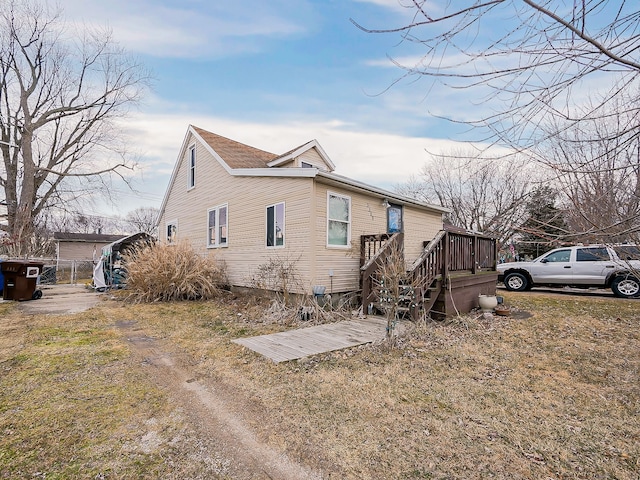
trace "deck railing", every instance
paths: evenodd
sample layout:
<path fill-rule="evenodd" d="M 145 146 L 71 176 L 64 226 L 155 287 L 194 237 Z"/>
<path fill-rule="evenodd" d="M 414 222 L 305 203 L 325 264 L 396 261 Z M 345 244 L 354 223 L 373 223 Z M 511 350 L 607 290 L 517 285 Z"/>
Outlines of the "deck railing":
<path fill-rule="evenodd" d="M 400 233 L 388 234 L 366 235 L 361 236 L 361 256 L 360 260 L 361 272 L 360 276 L 362 296 L 363 312 L 367 313 L 370 305 L 375 302 L 375 291 L 374 287 L 376 272 L 380 266 L 387 262 L 388 257 L 393 253 L 393 249 L 403 249 L 404 234 Z"/>
<path fill-rule="evenodd" d="M 362 235 L 360 239 L 361 243 L 360 268 L 362 268 L 376 256 L 385 246 L 393 236 L 393 234 L 388 234 L 380 234 Z"/>
<path fill-rule="evenodd" d="M 465 273 L 476 274 L 482 271 L 496 271 L 497 252 L 495 239 L 481 235 L 457 233 L 444 230 L 439 232 L 433 240 L 425 243 L 425 247 L 421 255 L 414 263 L 411 269 L 411 274 L 418 308 L 414 308 L 411 313 L 414 320 L 418 319 L 420 315 L 420 306 L 424 310 L 429 310 L 435 302 L 440 287 L 446 289 L 451 273 Z M 425 307 L 428 299 L 429 306 Z M 435 284 L 438 288 L 434 289 Z"/>
<path fill-rule="evenodd" d="M 442 230 L 430 242 L 425 242 L 423 251 L 410 267 L 408 273 L 419 307 L 423 307 L 428 298 L 432 306 L 438 293 L 434 288 L 436 284 L 441 288 L 446 287 L 450 273 L 465 273 L 476 274 L 483 271 L 495 271 L 497 262 L 496 239 L 480 235 L 453 232 Z M 370 304 L 376 302 L 373 286 L 376 270 L 385 262 L 393 247 L 402 248 L 403 234 L 388 235 L 383 234 L 361 236 L 361 273 L 363 312 L 367 312 Z M 412 310 L 412 318 L 417 319 L 419 315 L 417 307 Z"/>
<path fill-rule="evenodd" d="M 446 241 L 448 245 L 448 272 L 463 272 L 476 273 L 479 271 L 495 271 L 497 261 L 496 254 L 496 239 L 481 235 L 457 233 L 453 232 L 440 231 L 446 235 Z M 431 242 L 425 242 L 425 249 L 426 249 Z"/>
<path fill-rule="evenodd" d="M 448 267 L 446 260 L 448 257 L 446 237 L 448 232 L 440 231 L 432 241 L 426 243 L 420 256 L 414 262 L 410 269 L 409 269 L 413 283 L 416 287 L 422 290 L 428 289 L 435 279 L 440 276 L 445 277 Z"/>

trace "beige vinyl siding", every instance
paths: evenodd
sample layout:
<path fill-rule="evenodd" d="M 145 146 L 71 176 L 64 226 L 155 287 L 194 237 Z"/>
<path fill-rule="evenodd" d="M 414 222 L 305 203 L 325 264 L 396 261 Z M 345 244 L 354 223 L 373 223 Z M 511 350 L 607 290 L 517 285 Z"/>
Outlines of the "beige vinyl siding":
<path fill-rule="evenodd" d="M 250 177 L 234 177 L 229 183 L 238 186 L 228 191 L 229 214 L 229 247 L 217 249 L 216 254 L 226 262 L 231 284 L 238 285 L 251 286 L 251 278 L 255 273 L 258 266 L 272 260 L 294 264 L 298 283 L 296 290 L 310 292 L 309 278 L 312 265 L 312 256 L 310 252 L 309 218 L 308 213 L 312 183 L 311 179 L 299 178 L 295 179 L 267 177 L 260 178 Z M 274 249 L 266 247 L 266 207 L 281 202 L 285 202 L 285 247 Z"/>
<path fill-rule="evenodd" d="M 404 230 L 404 237 L 405 259 L 408 265 L 411 265 L 418 257 L 422 251 L 423 242 L 432 240 L 443 227 L 442 214 L 427 211 L 411 206 L 404 206 L 403 212 Z"/>
<path fill-rule="evenodd" d="M 178 220 L 177 241 L 187 240 L 202 255 L 213 255 L 226 263 L 228 278 L 232 285 L 249 286 L 258 266 L 272 259 L 295 263 L 301 291 L 310 292 L 311 286 L 309 280 L 313 262 L 310 247 L 309 209 L 313 180 L 308 178 L 248 177 L 236 177 L 229 175 L 214 157 L 198 143 L 196 149 L 197 175 L 195 187 L 187 191 L 188 149 L 179 166 L 160 225 L 166 231 L 166 221 Z M 228 247 L 207 248 L 207 211 L 211 208 L 223 204 L 228 204 Z M 285 248 L 272 249 L 266 247 L 266 207 L 281 202 L 285 202 Z"/>
<path fill-rule="evenodd" d="M 329 168 L 324 161 L 315 148 L 313 148 L 306 151 L 297 158 L 297 166 L 301 167 L 303 162 L 310 164 L 314 167 L 318 168 L 325 171 L 329 171 Z"/>
<path fill-rule="evenodd" d="M 323 285 L 327 287 L 327 291 L 340 292 L 356 290 L 359 286 L 360 235 L 385 233 L 387 229 L 386 207 L 382 204 L 384 199 L 317 183 L 316 188 L 316 207 L 315 214 L 316 238 L 315 242 L 316 262 L 316 273 L 312 280 L 315 285 Z M 421 253 L 423 241 L 430 241 L 442 227 L 442 215 L 406 205 L 403 208 L 403 215 L 405 239 L 405 257 L 409 265 Z M 326 209 L 328 192 L 351 197 L 351 248 L 327 247 L 327 222 Z M 329 277 L 329 271 L 333 271 L 333 277 Z"/>
<path fill-rule="evenodd" d="M 302 168 L 302 162 L 307 163 L 321 170 L 328 171 L 330 170 L 328 166 L 315 148 L 312 148 L 302 153 L 300 156 L 281 164 L 277 168 L 294 168 L 298 167 Z"/>
<path fill-rule="evenodd" d="M 294 264 L 299 286 L 292 291 L 311 293 L 313 285 L 324 285 L 327 292 L 344 292 L 358 289 L 359 279 L 360 235 L 386 233 L 387 219 L 383 198 L 354 192 L 346 188 L 329 186 L 311 178 L 247 177 L 229 175 L 223 167 L 200 143 L 196 142 L 196 180 L 194 188 L 188 189 L 189 146 L 193 144 L 193 138 L 188 138 L 184 155 L 179 162 L 159 226 L 161 232 L 165 232 L 168 221 L 177 221 L 177 241 L 187 241 L 202 255 L 214 255 L 226 264 L 228 279 L 231 285 L 250 286 L 259 265 L 275 260 Z M 412 262 L 420 253 L 423 241 L 432 239 L 442 227 L 441 215 L 414 207 L 404 206 L 405 248 L 408 262 Z M 351 198 L 351 244 L 349 248 L 327 247 L 327 191 Z M 228 204 L 228 243 L 226 247 L 207 248 L 207 210 L 223 204 Z M 266 247 L 266 207 L 280 202 L 285 202 L 285 247 L 275 249 Z M 164 233 L 159 238 L 165 242 Z"/>
<path fill-rule="evenodd" d="M 291 159 L 293 160 L 290 160 L 277 166 L 276 168 L 294 168 L 297 166 L 295 162 L 295 159 Z"/>
<path fill-rule="evenodd" d="M 381 199 L 318 183 L 316 187 L 316 209 L 315 213 L 316 237 L 315 241 L 316 261 L 316 272 L 314 284 L 326 286 L 326 292 L 344 292 L 358 289 L 359 279 L 360 235 L 382 233 L 386 231 L 386 212 Z M 327 246 L 327 199 L 328 191 L 351 198 L 351 243 L 350 248 Z M 329 271 L 333 271 L 333 278 L 329 276 Z"/>
<path fill-rule="evenodd" d="M 187 240 L 201 252 L 202 246 L 206 245 L 206 224 L 205 231 L 200 234 L 200 238 L 196 238 L 198 234 L 198 225 L 203 223 L 203 219 L 198 220 L 198 209 L 193 206 L 202 207 L 202 202 L 206 200 L 206 194 L 208 179 L 211 174 L 213 159 L 201 144 L 196 143 L 196 185 L 192 188 L 188 187 L 189 155 L 190 147 L 194 141 L 193 136 L 189 137 L 183 157 L 179 159 L 177 169 L 168 196 L 169 201 L 167 202 L 159 224 L 160 240 L 166 242 L 167 224 L 175 221 L 177 225 L 176 242 Z M 205 202 L 204 209 L 216 204 Z"/>

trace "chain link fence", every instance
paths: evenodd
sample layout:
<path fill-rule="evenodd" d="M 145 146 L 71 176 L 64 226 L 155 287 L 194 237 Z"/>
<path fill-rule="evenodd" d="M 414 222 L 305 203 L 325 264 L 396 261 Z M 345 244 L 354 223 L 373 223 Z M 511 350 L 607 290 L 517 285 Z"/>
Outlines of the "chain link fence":
<path fill-rule="evenodd" d="M 37 259 L 45 264 L 40 277 L 40 283 L 45 285 L 58 284 L 87 284 L 92 282 L 94 264 L 92 260 L 64 260 L 48 259 Z"/>

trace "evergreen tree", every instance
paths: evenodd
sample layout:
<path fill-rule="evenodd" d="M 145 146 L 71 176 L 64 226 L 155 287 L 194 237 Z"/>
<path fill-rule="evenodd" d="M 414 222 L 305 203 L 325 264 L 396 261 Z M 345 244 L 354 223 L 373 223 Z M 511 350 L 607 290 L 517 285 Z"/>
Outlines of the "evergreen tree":
<path fill-rule="evenodd" d="M 557 191 L 548 185 L 537 187 L 531 194 L 530 198 L 526 205 L 527 217 L 520 228 L 522 235 L 517 247 L 518 252 L 521 256 L 536 257 L 555 247 L 559 241 L 567 232 L 567 227 L 563 211 L 556 206 Z"/>

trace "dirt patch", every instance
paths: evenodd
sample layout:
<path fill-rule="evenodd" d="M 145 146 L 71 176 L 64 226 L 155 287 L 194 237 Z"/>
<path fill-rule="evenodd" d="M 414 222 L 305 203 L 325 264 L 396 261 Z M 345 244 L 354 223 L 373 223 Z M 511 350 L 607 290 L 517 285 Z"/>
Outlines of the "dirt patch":
<path fill-rule="evenodd" d="M 261 442 L 243 420 L 242 413 L 236 410 L 237 400 L 228 396 L 223 389 L 197 379 L 187 366 L 181 364 L 168 352 L 163 350 L 161 342 L 147 335 L 137 327 L 137 321 L 118 321 L 115 326 L 125 335 L 135 354 L 141 362 L 153 370 L 153 376 L 158 385 L 167 390 L 179 409 L 186 415 L 190 425 L 199 432 L 199 438 L 215 440 L 215 444 L 203 452 L 202 464 L 213 461 L 219 466 L 219 472 L 235 479 L 277 478 L 285 480 L 320 479 L 321 476 L 290 460 L 287 455 Z M 144 448 L 148 450 L 160 441 L 152 430 L 142 438 Z"/>

